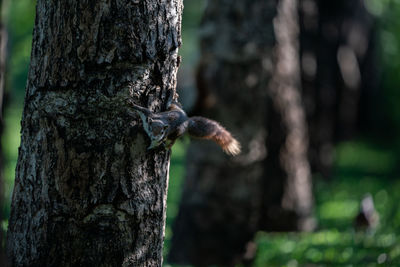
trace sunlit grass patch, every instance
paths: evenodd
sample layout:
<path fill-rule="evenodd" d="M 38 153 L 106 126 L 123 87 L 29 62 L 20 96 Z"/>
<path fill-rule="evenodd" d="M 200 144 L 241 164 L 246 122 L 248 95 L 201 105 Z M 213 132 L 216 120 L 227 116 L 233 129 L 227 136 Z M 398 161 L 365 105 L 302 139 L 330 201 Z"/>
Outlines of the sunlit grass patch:
<path fill-rule="evenodd" d="M 336 164 L 341 173 L 352 172 L 350 173 L 359 172 L 373 174 L 386 174 L 396 168 L 396 153 L 391 149 L 383 149 L 380 147 L 369 142 L 359 141 L 353 141 L 351 142 L 343 142 L 336 147 Z"/>
<path fill-rule="evenodd" d="M 258 233 L 256 239 L 258 246 L 258 251 L 254 266 L 389 266 L 400 266 L 400 181 L 395 176 L 396 161 L 395 154 L 388 148 L 384 148 L 360 141 L 340 144 L 337 149 L 337 160 L 335 164 L 334 175 L 331 180 L 314 179 L 315 213 L 318 223 L 318 230 L 313 233 Z M 369 231 L 363 231 L 354 228 L 354 220 L 359 210 L 361 199 L 367 194 L 371 195 L 380 218 L 380 223 L 376 229 Z"/>
<path fill-rule="evenodd" d="M 357 201 L 353 200 L 344 200 L 340 201 L 328 201 L 324 203 L 323 202 L 319 208 L 318 206 L 318 209 L 320 213 L 319 215 L 322 220 L 327 219 L 338 219 L 336 220 L 345 219 L 352 219 L 357 213 L 359 208 L 359 204 Z"/>
<path fill-rule="evenodd" d="M 358 266 L 364 266 L 364 264 L 374 264 L 378 263 L 378 259 L 383 263 L 392 264 L 399 263 L 399 256 L 400 250 L 396 243 L 390 243 L 390 246 L 380 246 L 375 240 L 388 238 L 380 235 L 376 236 L 370 236 L 363 233 L 350 231 L 342 232 L 334 230 L 328 230 L 312 233 L 267 233 L 259 232 L 256 238 L 258 246 L 258 253 L 253 266 L 286 266 L 296 264 L 295 266 L 302 266 L 312 264 L 316 264 L 324 266 L 335 266 L 345 264 L 354 264 Z"/>

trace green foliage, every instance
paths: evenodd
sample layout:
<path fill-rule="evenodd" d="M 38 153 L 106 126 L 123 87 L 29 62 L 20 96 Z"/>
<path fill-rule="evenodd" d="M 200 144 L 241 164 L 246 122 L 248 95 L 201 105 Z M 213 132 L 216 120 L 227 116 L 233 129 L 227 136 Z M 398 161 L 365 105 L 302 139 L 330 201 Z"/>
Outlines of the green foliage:
<path fill-rule="evenodd" d="M 2 144 L 4 160 L 4 165 L 3 174 L 5 187 L 4 188 L 4 196 L 5 200 L 2 208 L 2 218 L 8 218 L 10 214 L 10 208 L 12 191 L 14 184 L 16 163 L 17 163 L 18 152 L 18 148 L 20 143 L 20 121 L 22 114 L 22 106 L 21 105 L 17 106 L 14 106 L 7 109 L 4 115 L 5 123 L 6 123 L 2 138 Z M 3 222 L 4 224 L 7 222 Z"/>
<path fill-rule="evenodd" d="M 392 178 L 399 178 L 393 173 L 394 161 L 394 154 L 389 150 L 364 142 L 349 142 L 338 145 L 335 177 L 331 181 L 315 180 L 316 217 L 319 225 L 317 231 L 313 233 L 258 233 L 256 239 L 259 246 L 255 266 L 375 266 L 381 264 L 387 266 L 400 266 L 400 208 L 398 204 L 400 200 L 400 180 Z M 380 225 L 373 231 L 356 231 L 353 225 L 354 219 L 358 212 L 360 201 L 366 193 L 370 193 L 373 197 L 376 209 L 380 217 Z"/>
<path fill-rule="evenodd" d="M 166 227 L 165 231 L 164 254 L 164 259 L 167 256 L 170 246 L 172 235 L 172 228 L 173 222 L 178 213 L 179 203 L 181 196 L 183 184 L 185 161 L 186 150 L 187 144 L 180 140 L 172 147 L 172 156 L 170 166 L 170 171 L 168 191 L 167 202 L 167 208 Z"/>
<path fill-rule="evenodd" d="M 0 210 L 3 218 L 8 218 L 10 213 L 11 194 L 14 182 L 18 150 L 20 139 L 20 122 L 22 111 L 23 98 L 27 75 L 31 49 L 33 23 L 34 19 L 35 1 L 29 0 L 19 0 L 17 1 L 7 1 L 8 5 L 4 8 L 6 11 L 3 15 L 8 32 L 8 49 L 6 81 L 6 91 L 9 97 L 7 98 L 8 102 L 5 103 L 4 120 L 4 130 L 2 138 L 2 144 L 4 159 L 4 168 L 3 172 L 5 187 L 5 202 L 1 204 Z M 2 221 L 1 225 L 4 229 L 7 225 L 7 221 Z"/>
<path fill-rule="evenodd" d="M 182 36 L 183 44 L 179 50 L 179 53 L 182 57 L 182 61 L 183 65 L 187 64 L 188 66 L 192 65 L 196 62 L 199 55 L 199 39 L 197 33 L 201 18 L 203 7 L 205 4 L 205 0 L 184 0 L 184 11 L 182 17 Z"/>
<path fill-rule="evenodd" d="M 382 67 L 379 71 L 382 71 L 382 90 L 384 90 L 385 102 L 383 106 L 396 129 L 392 129 L 392 131 L 397 130 L 398 134 L 400 130 L 400 110 L 398 107 L 398 103 L 400 99 L 400 92 L 399 88 L 400 84 L 400 22 L 399 18 L 400 10 L 400 0 L 365 0 L 366 8 L 378 18 L 378 39 L 380 51 L 380 55 Z"/>
<path fill-rule="evenodd" d="M 18 100 L 21 100 L 24 92 L 28 70 L 32 41 L 32 35 L 36 1 L 30 0 L 20 0 L 16 1 L 9 1 L 8 10 L 5 20 L 9 35 L 8 56 L 7 60 L 8 70 L 7 76 L 8 78 L 6 90 L 16 96 Z"/>

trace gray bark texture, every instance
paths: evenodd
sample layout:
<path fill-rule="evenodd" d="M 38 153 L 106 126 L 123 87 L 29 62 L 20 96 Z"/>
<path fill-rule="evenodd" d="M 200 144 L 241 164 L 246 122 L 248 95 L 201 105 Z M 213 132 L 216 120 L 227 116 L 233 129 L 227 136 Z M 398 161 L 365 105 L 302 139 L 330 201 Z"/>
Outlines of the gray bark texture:
<path fill-rule="evenodd" d="M 188 263 L 200 266 L 214 264 L 233 266 L 241 261 L 251 260 L 255 253 L 255 247 L 252 238 L 258 229 L 291 230 L 305 229 L 305 220 L 310 216 L 312 205 L 310 173 L 307 158 L 307 129 L 301 102 L 297 44 L 297 2 L 291 0 L 273 1 L 251 0 L 239 1 L 215 0 L 209 2 L 204 15 L 201 30 L 201 61 L 198 67 L 197 83 L 200 97 L 195 110 L 222 123 L 242 144 L 242 154 L 234 158 L 227 157 L 213 144 L 200 141 L 192 142 L 187 153 L 187 172 L 180 209 L 173 228 L 173 236 L 169 260 L 174 263 Z M 275 40 L 274 30 L 279 31 Z"/>
<path fill-rule="evenodd" d="M 149 142 L 138 117 L 133 118 L 126 115 L 128 98 L 155 111 L 165 110 L 168 99 L 175 98 L 176 73 L 180 61 L 177 54 L 181 36 L 180 28 L 182 5 L 182 0 L 161 1 L 149 0 L 136 1 L 126 0 L 77 1 L 67 0 L 52 1 L 38 0 L 36 13 L 30 69 L 28 77 L 22 123 L 22 133 L 7 241 L 9 257 L 13 266 L 161 266 L 170 152 L 163 149 L 147 150 Z"/>

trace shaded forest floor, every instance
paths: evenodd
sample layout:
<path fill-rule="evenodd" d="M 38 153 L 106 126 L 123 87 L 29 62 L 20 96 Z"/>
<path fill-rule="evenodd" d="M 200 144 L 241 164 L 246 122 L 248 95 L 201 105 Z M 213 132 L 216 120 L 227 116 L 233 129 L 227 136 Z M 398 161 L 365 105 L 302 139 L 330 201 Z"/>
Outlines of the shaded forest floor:
<path fill-rule="evenodd" d="M 393 151 L 393 147 L 378 145 L 366 140 L 355 141 L 343 143 L 337 146 L 334 173 L 332 179 L 326 180 L 318 177 L 314 177 L 315 214 L 318 224 L 317 230 L 312 233 L 271 233 L 259 232 L 255 238 L 259 249 L 253 266 L 380 266 L 400 266 L 400 177 L 397 166 L 396 155 Z M 185 145 L 180 142 L 173 149 L 168 200 L 165 250 L 167 254 L 172 234 L 171 225 L 178 211 L 178 204 L 183 181 Z M 380 219 L 376 229 L 367 231 L 355 230 L 354 225 L 354 218 L 358 215 L 361 199 L 367 194 L 371 194 Z"/>

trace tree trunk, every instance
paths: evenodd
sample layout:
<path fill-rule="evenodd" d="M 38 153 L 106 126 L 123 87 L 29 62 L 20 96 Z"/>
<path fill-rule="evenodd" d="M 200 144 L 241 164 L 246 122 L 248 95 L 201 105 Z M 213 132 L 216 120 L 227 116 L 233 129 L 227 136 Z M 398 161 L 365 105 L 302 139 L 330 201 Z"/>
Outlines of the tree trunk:
<path fill-rule="evenodd" d="M 268 89 L 273 68 L 274 27 L 272 23 L 277 7 L 275 1 L 234 1 L 210 1 L 203 17 L 201 50 L 203 58 L 199 64 L 197 82 L 201 97 L 196 105 L 197 109 L 209 108 L 202 113 L 221 122 L 241 141 L 243 150 L 242 154 L 235 158 L 226 157 L 214 144 L 204 144 L 200 141 L 192 142 L 188 150 L 186 179 L 180 209 L 174 225 L 171 251 L 169 256 L 170 262 L 203 265 L 213 264 L 232 265 L 243 259 L 251 259 L 255 252 L 255 247 L 251 242 L 255 232 L 260 228 L 266 229 L 268 222 L 261 221 L 277 205 L 280 211 L 288 209 L 295 215 L 289 218 L 279 211 L 271 215 L 275 220 L 288 219 L 292 230 L 303 229 L 306 216 L 310 216 L 311 206 L 311 183 L 306 155 L 307 137 L 299 87 L 298 58 L 296 42 L 298 33 L 287 27 L 296 27 L 296 8 L 287 10 L 294 3 L 286 0 L 281 1 L 278 17 L 281 26 L 274 28 L 284 31 L 289 39 L 278 39 L 275 64 L 290 64 L 289 74 L 276 67 L 274 73 L 279 76 L 273 79 L 274 90 Z M 280 131 L 284 142 L 280 142 L 276 153 L 270 154 L 270 135 L 274 133 L 266 125 L 272 120 L 285 125 L 285 131 Z M 269 101 L 276 105 L 276 115 L 268 114 Z M 263 197 L 275 190 L 272 195 L 277 198 L 277 203 L 272 203 L 270 196 Z M 286 51 L 294 57 L 291 62 L 285 55 Z M 287 26 L 281 25 L 288 19 L 291 24 Z M 294 105 L 284 108 L 283 104 Z M 283 162 L 278 162 L 283 154 Z M 272 166 L 268 162 L 278 164 Z M 274 187 L 277 182 L 278 188 Z"/>
<path fill-rule="evenodd" d="M 266 160 L 263 201 L 262 215 L 260 223 L 261 229 L 277 231 L 310 230 L 314 227 L 311 217 L 312 207 L 312 186 L 310 169 L 307 157 L 308 145 L 307 123 L 301 93 L 298 37 L 299 33 L 297 0 L 280 0 L 277 9 L 277 15 L 274 21 L 274 26 L 276 38 L 276 46 L 274 52 L 275 57 L 273 76 L 269 88 L 271 102 L 269 106 L 267 146 L 268 150 L 268 156 Z"/>
<path fill-rule="evenodd" d="M 334 157 L 333 148 L 335 142 L 353 137 L 360 127 L 370 133 L 372 125 L 371 119 L 379 116 L 373 107 L 379 98 L 378 85 L 379 72 L 377 71 L 375 38 L 374 33 L 374 20 L 365 8 L 363 1 L 358 0 L 329 2 L 321 0 L 301 0 L 300 12 L 301 16 L 301 47 L 303 92 L 309 125 L 310 139 L 310 161 L 313 171 L 329 178 Z"/>
<path fill-rule="evenodd" d="M 131 98 L 137 103 L 157 111 L 165 109 L 165 103 L 175 96 L 176 73 L 179 62 L 177 51 L 180 44 L 181 0 L 165 1 L 144 0 L 140 1 L 121 0 L 117 1 L 54 1 L 38 0 L 33 38 L 32 54 L 22 121 L 22 135 L 19 153 L 8 234 L 8 251 L 12 264 L 18 266 L 161 266 L 169 163 L 170 152 L 163 149 L 147 150 L 149 143 L 138 118 L 127 117 L 126 99 Z"/>

